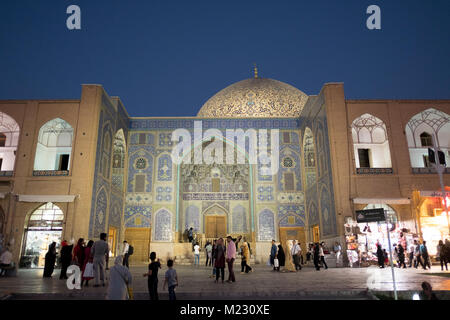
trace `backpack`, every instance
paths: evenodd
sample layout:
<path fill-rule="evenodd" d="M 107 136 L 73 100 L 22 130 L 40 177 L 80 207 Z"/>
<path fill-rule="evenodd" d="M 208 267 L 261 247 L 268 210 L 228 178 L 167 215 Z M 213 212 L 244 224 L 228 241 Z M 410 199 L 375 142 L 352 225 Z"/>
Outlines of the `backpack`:
<path fill-rule="evenodd" d="M 132 255 L 134 253 L 134 249 L 133 246 L 129 245 L 128 254 L 128 255 Z"/>

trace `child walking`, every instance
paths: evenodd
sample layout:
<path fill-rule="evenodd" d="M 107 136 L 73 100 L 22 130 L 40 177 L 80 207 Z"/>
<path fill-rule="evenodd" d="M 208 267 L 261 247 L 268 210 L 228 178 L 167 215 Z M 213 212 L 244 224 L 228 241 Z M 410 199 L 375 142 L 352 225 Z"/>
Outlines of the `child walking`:
<path fill-rule="evenodd" d="M 151 262 L 148 267 L 149 271 L 143 275 L 144 277 L 148 276 L 148 288 L 151 301 L 152 300 L 159 300 L 157 289 L 158 287 L 158 271 L 161 267 L 159 260 L 160 259 L 156 260 L 156 254 L 155 252 L 151 252 L 150 257 Z"/>
<path fill-rule="evenodd" d="M 168 260 L 167 265 L 169 269 L 166 271 L 165 276 L 165 281 L 163 287 L 163 291 L 165 288 L 167 283 L 168 286 L 169 294 L 169 300 L 176 300 L 175 289 L 176 286 L 178 286 L 178 279 L 176 271 L 173 267 L 174 261 L 172 260 Z"/>

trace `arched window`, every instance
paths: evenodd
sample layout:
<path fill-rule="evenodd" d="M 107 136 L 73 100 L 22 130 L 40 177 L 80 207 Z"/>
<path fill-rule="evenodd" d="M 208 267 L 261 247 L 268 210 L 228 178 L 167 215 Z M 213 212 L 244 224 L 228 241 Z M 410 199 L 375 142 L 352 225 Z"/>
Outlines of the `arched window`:
<path fill-rule="evenodd" d="M 6 135 L 2 133 L 0 133 L 0 147 L 5 147 L 6 145 Z"/>
<path fill-rule="evenodd" d="M 421 146 L 424 147 L 433 147 L 432 136 L 426 132 L 424 132 L 420 134 Z"/>
<path fill-rule="evenodd" d="M 0 112 L 0 171 L 13 171 L 14 169 L 15 159 L 19 136 L 19 127 L 17 123 L 13 118 L 8 115 L 4 113 Z"/>
<path fill-rule="evenodd" d="M 72 150 L 73 130 L 70 124 L 60 118 L 56 118 L 46 123 L 40 128 L 39 133 L 34 166 L 34 170 L 64 171 L 68 171 L 70 166 L 70 158 Z"/>
<path fill-rule="evenodd" d="M 406 136 L 410 155 L 411 167 L 413 168 L 413 172 L 418 172 L 430 170 L 431 169 L 416 169 L 419 168 L 426 168 L 431 167 L 428 157 L 428 148 L 433 146 L 433 135 L 437 145 L 444 153 L 446 157 L 446 162 L 450 163 L 449 151 L 450 149 L 450 117 L 447 113 L 431 108 L 430 108 L 415 115 L 410 119 L 405 128 Z"/>
<path fill-rule="evenodd" d="M 387 130 L 384 122 L 380 119 L 372 115 L 366 113 L 355 119 L 352 124 L 352 135 L 357 173 L 364 173 L 379 172 L 379 170 L 369 170 L 372 168 L 385 168 L 387 173 L 392 173 L 392 168 L 389 144 Z"/>
<path fill-rule="evenodd" d="M 25 230 L 25 247 L 21 260 L 21 266 L 35 268 L 44 266 L 45 260 L 45 255 L 48 250 L 49 246 L 52 242 L 56 242 L 57 246 L 60 246 L 63 225 L 64 215 L 61 209 L 54 204 L 49 202 L 36 209 L 31 215 Z"/>

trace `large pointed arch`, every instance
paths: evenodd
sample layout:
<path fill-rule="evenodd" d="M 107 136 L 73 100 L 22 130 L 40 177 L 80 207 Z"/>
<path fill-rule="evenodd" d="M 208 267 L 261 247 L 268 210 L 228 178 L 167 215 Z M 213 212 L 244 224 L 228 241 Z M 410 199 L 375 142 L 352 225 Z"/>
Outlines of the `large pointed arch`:
<path fill-rule="evenodd" d="M 19 138 L 20 130 L 19 126 L 15 120 L 10 116 L 6 113 L 0 112 L 0 171 L 14 171 L 15 161 Z"/>
<path fill-rule="evenodd" d="M 436 146 L 440 148 L 444 153 L 446 157 L 446 163 L 450 163 L 449 151 L 450 149 L 450 115 L 442 111 L 433 108 L 429 108 L 411 117 L 411 118 L 406 125 L 405 130 L 412 168 L 432 168 L 428 158 L 428 148 L 432 142 L 430 138 L 435 140 Z"/>
<path fill-rule="evenodd" d="M 47 122 L 40 128 L 37 141 L 34 165 L 34 170 L 37 171 L 43 170 L 54 171 L 68 171 L 70 167 L 70 159 L 72 152 L 72 146 L 74 130 L 68 122 L 60 118 L 56 118 Z"/>
<path fill-rule="evenodd" d="M 366 113 L 353 120 L 351 127 L 356 168 L 358 173 L 371 173 L 370 168 L 392 168 L 390 149 L 387 129 L 384 121 L 373 115 Z"/>

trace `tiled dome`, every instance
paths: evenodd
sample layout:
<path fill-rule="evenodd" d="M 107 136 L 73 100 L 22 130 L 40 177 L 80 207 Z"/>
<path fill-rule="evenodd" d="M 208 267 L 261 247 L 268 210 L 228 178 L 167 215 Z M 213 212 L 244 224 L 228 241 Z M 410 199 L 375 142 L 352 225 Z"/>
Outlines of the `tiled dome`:
<path fill-rule="evenodd" d="M 200 110 L 197 116 L 207 118 L 257 118 L 292 117 L 299 117 L 302 110 L 308 98 L 306 94 L 290 85 L 276 80 L 264 78 L 259 78 L 255 77 L 237 82 L 225 88 L 217 93 L 206 102 Z"/>

